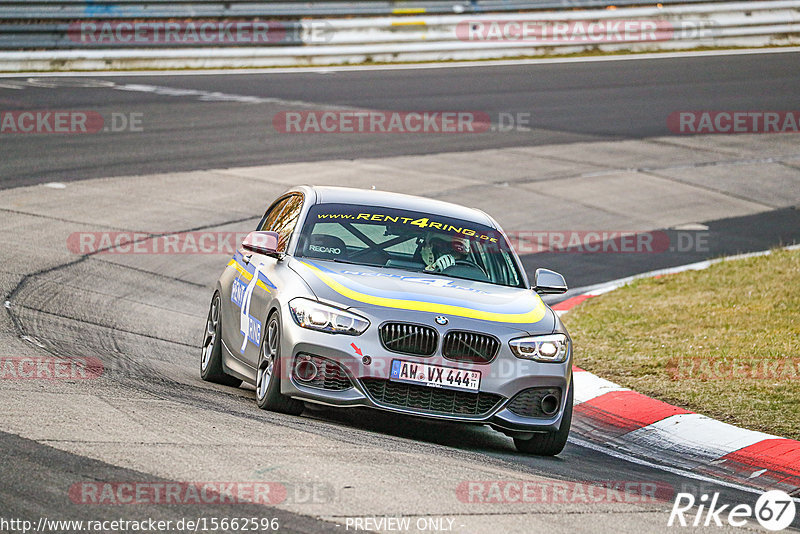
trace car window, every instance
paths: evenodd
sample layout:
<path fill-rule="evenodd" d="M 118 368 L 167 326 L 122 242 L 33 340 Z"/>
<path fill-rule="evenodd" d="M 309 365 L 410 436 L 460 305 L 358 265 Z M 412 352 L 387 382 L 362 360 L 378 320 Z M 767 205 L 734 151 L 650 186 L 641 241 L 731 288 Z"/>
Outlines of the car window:
<path fill-rule="evenodd" d="M 279 233 L 278 251 L 285 251 L 292 233 L 296 225 L 303 203 L 303 195 L 292 194 L 275 202 L 266 212 L 258 228 L 259 231 L 273 231 Z"/>
<path fill-rule="evenodd" d="M 330 203 L 312 206 L 305 221 L 296 255 L 300 257 L 323 259 L 340 262 L 386 268 L 394 268 L 422 272 L 430 268 L 431 254 L 452 256 L 457 265 L 443 270 L 440 274 L 457 278 L 464 278 L 520 288 L 522 281 L 513 254 L 501 232 L 481 224 L 442 216 L 392 208 Z"/>

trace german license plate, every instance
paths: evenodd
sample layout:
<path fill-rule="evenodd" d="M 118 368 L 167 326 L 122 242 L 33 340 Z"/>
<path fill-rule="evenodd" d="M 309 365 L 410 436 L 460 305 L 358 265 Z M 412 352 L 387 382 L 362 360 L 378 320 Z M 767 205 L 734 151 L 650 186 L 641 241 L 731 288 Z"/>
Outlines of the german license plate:
<path fill-rule="evenodd" d="M 481 373 L 478 371 L 453 368 L 416 362 L 410 362 L 399 360 L 392 360 L 390 379 L 394 381 L 418 384 L 433 387 L 439 387 L 469 391 L 479 391 Z"/>

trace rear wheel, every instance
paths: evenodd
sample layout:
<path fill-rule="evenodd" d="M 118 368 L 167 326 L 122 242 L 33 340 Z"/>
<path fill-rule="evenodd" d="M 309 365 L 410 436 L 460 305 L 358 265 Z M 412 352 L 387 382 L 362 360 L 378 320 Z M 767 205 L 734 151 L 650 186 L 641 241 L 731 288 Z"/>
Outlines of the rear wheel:
<path fill-rule="evenodd" d="M 201 379 L 207 381 L 229 386 L 237 387 L 241 384 L 241 380 L 226 374 L 222 367 L 222 357 L 221 334 L 222 330 L 220 305 L 221 303 L 219 292 L 215 292 L 209 310 L 203 339 L 201 361 Z"/>
<path fill-rule="evenodd" d="M 281 329 L 279 315 L 275 311 L 269 318 L 265 332 L 261 342 L 258 367 L 256 379 L 256 399 L 258 408 L 293 415 L 299 415 L 304 409 L 304 403 L 281 394 L 281 382 L 282 374 L 281 370 L 280 343 Z"/>
<path fill-rule="evenodd" d="M 566 445 L 571 425 L 573 406 L 573 395 L 574 385 L 571 384 L 566 401 L 566 405 L 560 428 L 556 431 L 552 432 L 534 434 L 532 438 L 528 439 L 514 438 L 514 442 L 518 451 L 523 453 L 544 456 L 553 456 L 558 454 L 563 450 Z"/>

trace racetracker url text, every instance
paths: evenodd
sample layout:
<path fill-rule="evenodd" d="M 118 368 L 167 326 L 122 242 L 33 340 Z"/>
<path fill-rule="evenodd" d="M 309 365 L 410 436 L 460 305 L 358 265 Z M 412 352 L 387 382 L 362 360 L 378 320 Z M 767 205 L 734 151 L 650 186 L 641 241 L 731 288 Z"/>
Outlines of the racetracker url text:
<path fill-rule="evenodd" d="M 14 518 L 0 518 L 0 532 L 27 534 L 31 532 L 47 533 L 82 532 L 101 534 L 111 533 L 118 534 L 149 532 L 160 532 L 174 534 L 189 532 L 239 532 L 260 533 L 281 531 L 279 518 L 259 517 L 241 517 L 225 518 L 211 517 L 183 518 L 175 520 L 165 520 L 149 518 L 140 520 L 125 519 L 101 520 L 76 520 L 50 519 L 42 516 L 36 521 Z"/>

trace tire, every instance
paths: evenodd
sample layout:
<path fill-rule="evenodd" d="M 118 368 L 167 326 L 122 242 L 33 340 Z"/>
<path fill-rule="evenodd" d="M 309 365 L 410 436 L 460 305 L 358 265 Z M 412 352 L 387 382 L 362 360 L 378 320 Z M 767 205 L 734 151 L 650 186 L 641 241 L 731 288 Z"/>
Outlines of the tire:
<path fill-rule="evenodd" d="M 281 323 L 277 312 L 273 312 L 269 317 L 259 350 L 259 359 L 256 382 L 256 401 L 259 408 L 271 411 L 292 415 L 300 415 L 304 408 L 304 403 L 281 394 L 282 366 L 280 352 Z"/>
<path fill-rule="evenodd" d="M 573 398 L 574 384 L 571 384 L 567 398 L 567 403 L 560 427 L 557 431 L 544 433 L 535 433 L 531 439 L 514 438 L 514 443 L 518 451 L 522 453 L 543 456 L 553 456 L 559 454 L 564 448 L 567 442 L 571 425 L 573 406 Z"/>
<path fill-rule="evenodd" d="M 221 312 L 220 307 L 221 303 L 219 293 L 215 292 L 210 305 L 203 340 L 200 367 L 200 375 L 203 380 L 228 386 L 237 387 L 241 385 L 241 380 L 226 374 L 222 369 Z"/>

